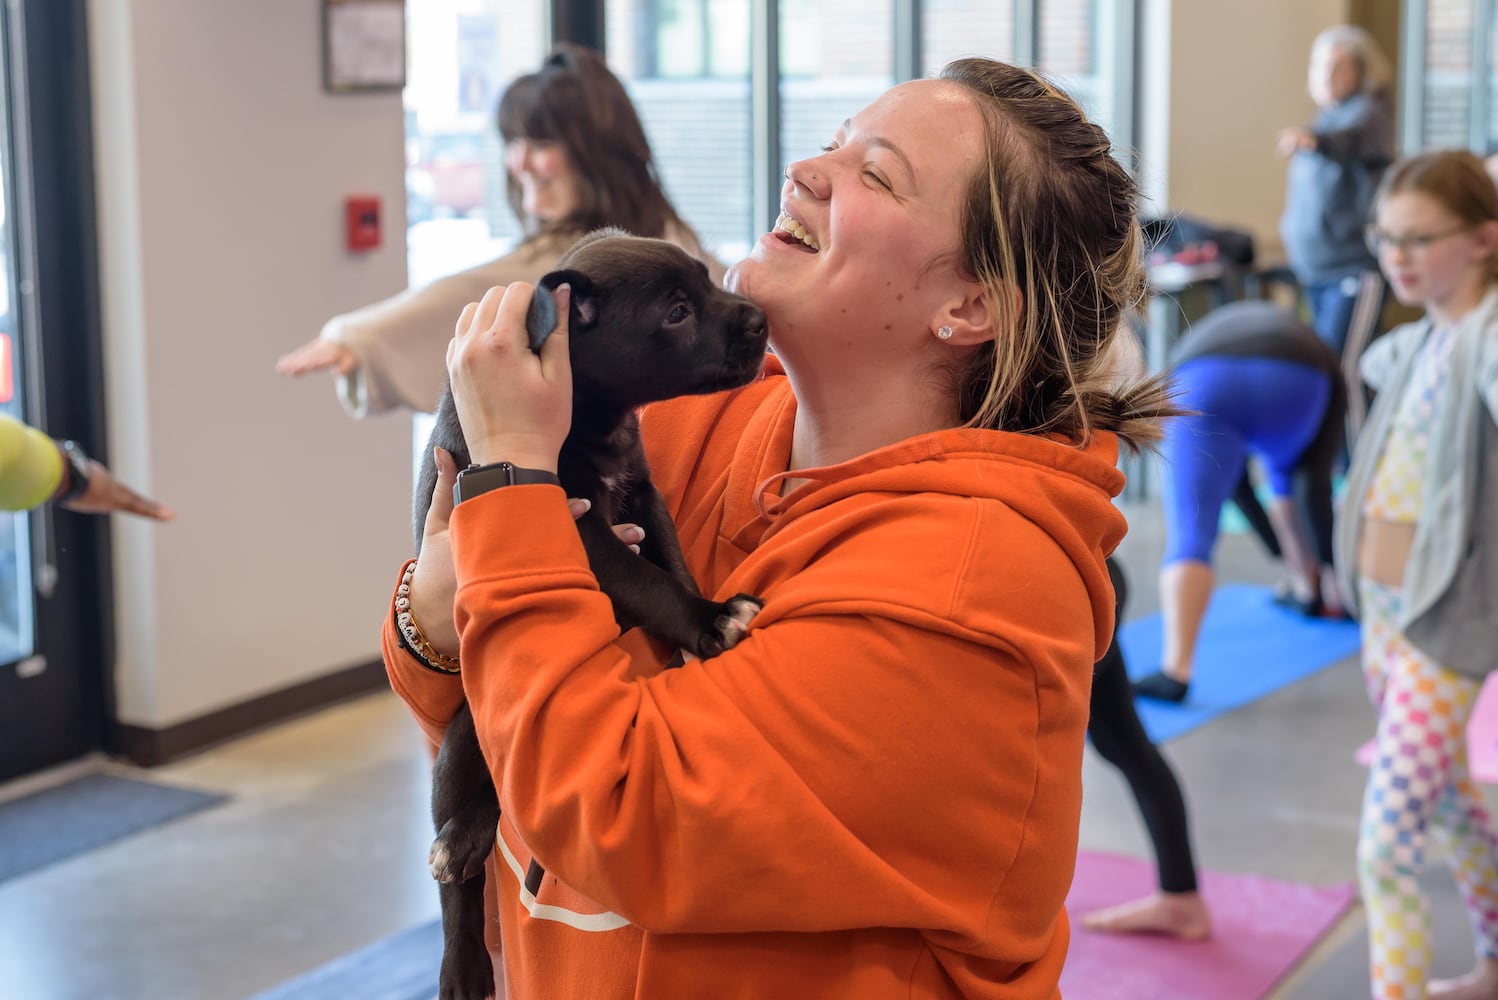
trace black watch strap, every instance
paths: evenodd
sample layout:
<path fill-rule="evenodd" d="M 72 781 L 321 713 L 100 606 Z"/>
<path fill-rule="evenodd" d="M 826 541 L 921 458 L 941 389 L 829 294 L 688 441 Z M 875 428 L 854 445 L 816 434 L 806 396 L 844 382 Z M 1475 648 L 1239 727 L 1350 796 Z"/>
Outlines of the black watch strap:
<path fill-rule="evenodd" d="M 68 490 L 56 499 L 63 501 L 75 500 L 87 491 L 90 484 L 89 474 L 90 458 L 80 445 L 71 440 L 61 441 L 61 449 L 68 466 Z"/>
<path fill-rule="evenodd" d="M 454 503 L 457 504 L 489 491 L 511 485 L 540 484 L 560 485 L 559 477 L 551 472 L 519 467 L 503 461 L 486 465 L 470 465 L 459 473 L 454 488 Z"/>

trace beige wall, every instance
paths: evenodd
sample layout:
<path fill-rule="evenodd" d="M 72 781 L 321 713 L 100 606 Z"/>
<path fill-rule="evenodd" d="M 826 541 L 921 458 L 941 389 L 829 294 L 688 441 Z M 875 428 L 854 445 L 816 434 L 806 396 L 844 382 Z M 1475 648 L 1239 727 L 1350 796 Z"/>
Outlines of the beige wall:
<path fill-rule="evenodd" d="M 160 528 L 118 519 L 115 546 L 119 715 L 126 724 L 160 728 L 378 656 L 377 631 L 397 566 L 409 549 L 410 422 L 400 417 L 355 424 L 340 411 L 327 378 L 292 383 L 272 373 L 277 355 L 314 336 L 328 316 L 404 287 L 403 116 L 399 94 L 329 96 L 321 88 L 320 3 L 311 0 L 90 0 L 110 445 L 117 472 L 177 507 L 180 521 Z M 385 246 L 354 256 L 342 248 L 342 197 L 365 192 L 380 195 L 385 207 Z"/>
<path fill-rule="evenodd" d="M 1211 221 L 1244 227 L 1254 232 L 1265 259 L 1279 256 L 1278 220 L 1285 195 L 1285 162 L 1275 151 L 1276 136 L 1281 127 L 1308 123 L 1315 110 L 1305 88 L 1310 42 L 1321 29 L 1348 19 L 1349 0 L 1146 0 L 1142 70 L 1144 127 L 1140 142 L 1147 192 L 1161 208 L 1199 215 Z"/>
<path fill-rule="evenodd" d="M 330 96 L 321 87 L 320 4 L 311 0 L 90 0 L 111 448 L 118 472 L 177 506 L 180 522 L 163 528 L 119 520 L 115 556 L 120 716 L 128 724 L 160 728 L 377 656 L 376 632 L 394 569 L 408 549 L 409 428 L 401 417 L 356 423 L 343 416 L 326 379 L 288 382 L 271 371 L 277 355 L 313 336 L 328 316 L 403 288 L 402 112 L 397 94 Z M 1165 207 L 1251 228 L 1272 256 L 1284 190 L 1284 163 L 1273 150 L 1278 128 L 1310 119 L 1304 74 L 1310 42 L 1320 28 L 1348 17 L 1350 0 L 1145 0 L 1141 152 L 1147 190 Z M 368 255 L 350 255 L 341 248 L 341 199 L 358 191 L 384 198 L 386 246 Z"/>

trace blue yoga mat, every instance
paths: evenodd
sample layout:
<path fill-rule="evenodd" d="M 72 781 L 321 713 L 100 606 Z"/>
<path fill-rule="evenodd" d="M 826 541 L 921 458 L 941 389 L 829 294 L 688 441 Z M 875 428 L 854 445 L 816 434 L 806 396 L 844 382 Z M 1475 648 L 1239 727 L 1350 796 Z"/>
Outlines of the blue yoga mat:
<path fill-rule="evenodd" d="M 256 996 L 252 1000 L 410 1000 L 431 1000 L 436 996 L 443 943 L 440 920 L 433 920 L 349 954 Z"/>
<path fill-rule="evenodd" d="M 1228 713 L 1353 655 L 1361 646 L 1357 623 L 1305 617 L 1298 612 L 1274 605 L 1270 588 L 1242 585 L 1224 585 L 1215 589 L 1198 639 L 1192 681 L 1187 699 L 1179 705 L 1137 697 L 1138 712 L 1147 732 L 1156 743 L 1176 738 L 1223 714 Z M 1126 623 L 1120 630 L 1119 639 L 1131 677 L 1139 678 L 1159 670 L 1163 630 L 1159 614 Z"/>

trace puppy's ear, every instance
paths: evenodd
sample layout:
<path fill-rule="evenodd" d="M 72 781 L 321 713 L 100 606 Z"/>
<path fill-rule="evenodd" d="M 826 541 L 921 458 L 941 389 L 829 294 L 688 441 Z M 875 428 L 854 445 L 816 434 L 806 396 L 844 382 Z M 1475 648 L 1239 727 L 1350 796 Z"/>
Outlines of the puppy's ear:
<path fill-rule="evenodd" d="M 542 277 L 538 284 L 549 289 L 554 289 L 564 283 L 569 285 L 571 290 L 571 303 L 569 311 L 569 330 L 582 330 L 592 326 L 598 321 L 598 305 L 591 280 L 581 272 L 570 269 L 551 271 Z"/>

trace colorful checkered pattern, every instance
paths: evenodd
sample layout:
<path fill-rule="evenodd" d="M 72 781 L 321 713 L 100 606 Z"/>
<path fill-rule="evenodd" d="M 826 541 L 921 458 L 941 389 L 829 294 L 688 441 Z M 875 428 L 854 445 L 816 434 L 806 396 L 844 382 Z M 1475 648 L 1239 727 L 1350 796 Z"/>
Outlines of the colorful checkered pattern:
<path fill-rule="evenodd" d="M 1435 423 L 1437 407 L 1450 376 L 1450 365 L 1455 325 L 1433 331 L 1421 348 L 1409 383 L 1401 399 L 1364 503 L 1364 515 L 1387 521 L 1411 524 L 1417 521 L 1422 509 L 1431 431 Z"/>
<path fill-rule="evenodd" d="M 1468 772 L 1465 730 L 1481 683 L 1436 664 L 1414 648 L 1394 626 L 1403 603 L 1400 590 L 1364 580 L 1360 584 L 1364 679 L 1379 716 L 1377 746 L 1364 797 L 1358 847 L 1358 874 L 1369 927 L 1373 996 L 1378 1000 L 1420 1000 L 1425 997 L 1430 955 L 1428 902 L 1417 885 L 1428 828 L 1450 855 L 1480 956 L 1498 958 L 1498 839 Z"/>

